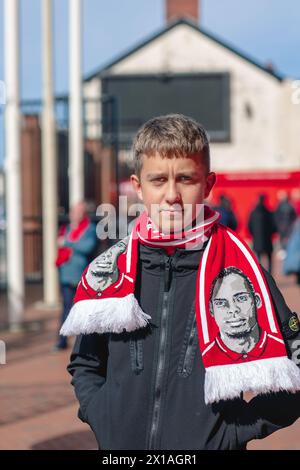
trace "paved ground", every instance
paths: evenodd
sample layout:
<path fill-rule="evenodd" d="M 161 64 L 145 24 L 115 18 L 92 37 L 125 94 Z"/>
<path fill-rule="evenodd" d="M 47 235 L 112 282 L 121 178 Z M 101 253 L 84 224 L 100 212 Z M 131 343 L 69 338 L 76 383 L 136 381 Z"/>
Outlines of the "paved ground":
<path fill-rule="evenodd" d="M 0 332 L 0 338 L 6 342 L 7 352 L 7 365 L 1 365 L 0 386 L 0 449 L 96 449 L 97 445 L 89 427 L 77 419 L 77 405 L 72 388 L 69 383 L 70 379 L 65 369 L 69 358 L 69 351 L 53 355 L 49 352 L 55 338 L 59 310 L 48 311 L 33 307 L 31 301 L 39 298 L 40 291 L 38 286 L 31 286 L 27 291 L 26 331 L 16 333 Z M 249 449 L 300 449 L 300 419 L 294 425 L 285 430 L 280 431 L 261 441 L 254 441 L 249 444 Z M 284 278 L 279 275 L 279 265 L 276 261 L 276 276 L 278 284 L 291 308 L 299 313 L 299 291 L 292 278 Z M 4 313 L 5 303 L 4 294 L 0 292 L 0 312 Z"/>

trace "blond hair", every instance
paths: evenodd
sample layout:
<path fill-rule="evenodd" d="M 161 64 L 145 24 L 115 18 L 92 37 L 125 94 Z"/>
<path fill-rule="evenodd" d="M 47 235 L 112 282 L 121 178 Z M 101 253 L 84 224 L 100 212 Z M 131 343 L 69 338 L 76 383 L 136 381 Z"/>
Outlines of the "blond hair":
<path fill-rule="evenodd" d="M 208 173 L 210 170 L 210 158 L 209 139 L 205 129 L 202 125 L 191 118 L 180 114 L 170 114 L 153 118 L 146 122 L 138 131 L 133 143 L 133 153 L 135 174 L 140 175 L 142 164 L 142 155 L 152 156 L 157 153 L 164 158 L 182 158 L 194 154 L 199 154 Z"/>

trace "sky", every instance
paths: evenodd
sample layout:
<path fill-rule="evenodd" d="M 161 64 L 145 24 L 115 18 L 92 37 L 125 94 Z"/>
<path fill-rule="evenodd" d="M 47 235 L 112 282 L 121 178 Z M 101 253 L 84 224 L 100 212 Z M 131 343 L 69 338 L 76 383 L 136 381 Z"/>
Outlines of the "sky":
<path fill-rule="evenodd" d="M 276 71 L 283 75 L 300 79 L 300 0 L 250 0 L 246 1 L 236 0 L 200 0 L 200 25 L 206 30 L 248 55 L 261 64 L 272 62 Z M 162 28 L 165 23 L 164 0 L 82 0 L 82 49 L 82 76 L 88 75 Z M 41 56 L 41 10 L 42 0 L 19 0 L 21 9 L 20 14 L 21 93 L 21 99 L 40 98 L 42 93 Z M 68 8 L 69 0 L 53 0 L 54 26 L 54 85 L 56 94 L 67 92 L 69 79 L 68 66 Z M 4 0 L 0 0 L 0 80 L 4 80 L 3 8 Z M 0 166 L 3 159 L 4 148 L 3 134 L 0 129 Z M 3 109 L 0 104 L 0 127 L 3 125 Z"/>

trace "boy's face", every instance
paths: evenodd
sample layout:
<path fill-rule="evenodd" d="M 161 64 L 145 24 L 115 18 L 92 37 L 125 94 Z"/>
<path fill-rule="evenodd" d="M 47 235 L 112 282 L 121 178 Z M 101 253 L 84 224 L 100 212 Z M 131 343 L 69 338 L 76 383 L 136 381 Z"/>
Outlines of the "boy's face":
<path fill-rule="evenodd" d="M 197 215 L 199 211 L 195 205 L 202 204 L 204 199 L 207 198 L 215 182 L 215 172 L 208 173 L 204 164 L 202 155 L 193 155 L 183 158 L 163 158 L 157 153 L 153 156 L 149 157 L 145 155 L 142 156 L 142 164 L 140 176 L 132 175 L 131 180 L 134 188 L 139 197 L 143 202 L 152 220 L 158 229 L 164 233 L 180 232 L 184 228 L 188 228 Z"/>

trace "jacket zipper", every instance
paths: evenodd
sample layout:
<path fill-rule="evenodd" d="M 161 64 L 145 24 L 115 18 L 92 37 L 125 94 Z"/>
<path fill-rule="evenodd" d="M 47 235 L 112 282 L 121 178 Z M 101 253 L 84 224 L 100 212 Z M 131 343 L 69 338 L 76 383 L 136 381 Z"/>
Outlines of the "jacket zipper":
<path fill-rule="evenodd" d="M 155 383 L 153 410 L 152 415 L 148 449 L 153 451 L 156 447 L 156 441 L 157 437 L 161 406 L 162 396 L 162 379 L 166 356 L 167 325 L 168 308 L 168 304 L 170 281 L 172 270 L 171 258 L 169 257 L 165 260 L 164 283 L 164 289 L 162 306 L 161 325 L 161 330 L 159 347 L 158 360 Z"/>
<path fill-rule="evenodd" d="M 130 342 L 130 347 L 131 365 L 133 372 L 137 375 L 141 373 L 143 369 L 143 348 L 141 343 L 141 339 L 131 339 Z"/>
<path fill-rule="evenodd" d="M 182 370 L 182 375 L 186 377 L 191 373 L 192 365 L 192 359 L 194 358 L 195 350 L 195 343 L 196 323 L 196 319 L 194 319 L 188 342 Z"/>

